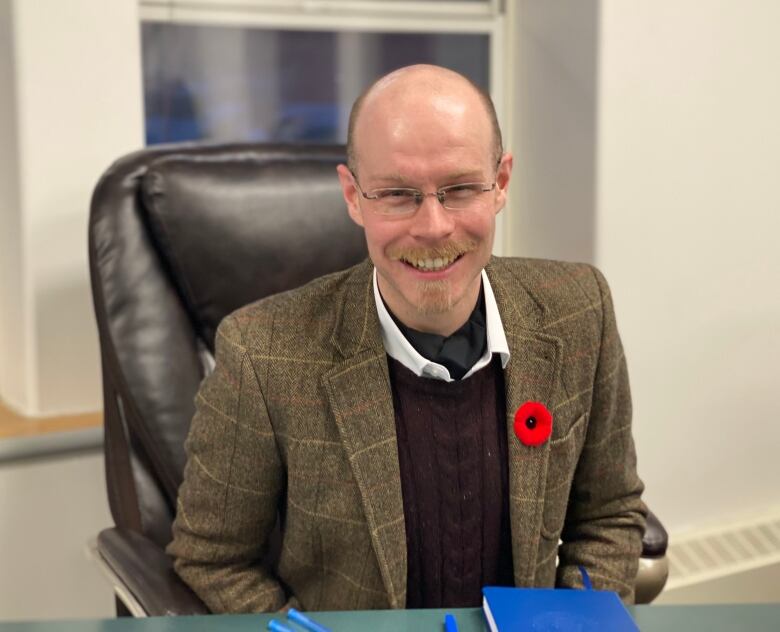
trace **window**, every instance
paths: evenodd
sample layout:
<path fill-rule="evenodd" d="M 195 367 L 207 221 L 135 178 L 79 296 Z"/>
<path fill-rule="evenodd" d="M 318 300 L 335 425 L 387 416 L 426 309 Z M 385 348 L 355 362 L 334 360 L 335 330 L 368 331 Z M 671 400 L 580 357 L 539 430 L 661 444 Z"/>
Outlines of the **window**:
<path fill-rule="evenodd" d="M 395 68 L 414 63 L 433 63 L 457 70 L 491 93 L 500 121 L 504 111 L 504 87 L 510 78 L 505 63 L 503 2 L 493 0 L 140 0 L 146 132 L 147 144 L 187 140 L 345 142 L 349 111 L 355 98 L 373 80 Z M 498 217 L 495 253 L 502 254 L 504 217 Z"/>
<path fill-rule="evenodd" d="M 449 67 L 468 76 L 484 89 L 489 89 L 489 44 L 487 35 L 447 33 L 404 33 L 277 30 L 248 27 L 147 23 L 143 27 L 143 64 L 147 144 L 194 139 L 276 141 L 344 142 L 350 107 L 363 88 L 376 78 L 395 68 L 414 63 L 433 63 Z"/>
<path fill-rule="evenodd" d="M 345 142 L 349 108 L 362 89 L 373 80 L 395 68 L 414 63 L 435 63 L 459 71 L 496 96 L 494 64 L 501 58 L 498 4 L 484 0 L 435 0 L 416 2 L 385 0 L 230 0 L 147 1 L 142 1 L 142 44 L 147 144 L 198 139 L 216 140 Z"/>

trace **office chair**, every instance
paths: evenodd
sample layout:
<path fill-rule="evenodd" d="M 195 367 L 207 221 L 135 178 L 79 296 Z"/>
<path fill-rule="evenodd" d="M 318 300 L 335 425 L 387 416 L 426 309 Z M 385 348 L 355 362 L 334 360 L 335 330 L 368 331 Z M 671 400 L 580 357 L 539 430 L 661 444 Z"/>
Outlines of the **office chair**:
<path fill-rule="evenodd" d="M 344 146 L 303 146 L 256 144 L 210 145 L 187 144 L 155 147 L 134 153 L 116 161 L 100 179 L 93 196 L 89 224 L 90 273 L 101 348 L 103 380 L 106 476 L 110 508 L 115 526 L 102 531 L 93 545 L 93 555 L 114 584 L 118 615 L 147 616 L 208 613 L 208 609 L 177 576 L 164 549 L 170 540 L 178 490 L 185 463 L 184 443 L 194 411 L 194 397 L 201 381 L 213 368 L 214 336 L 219 321 L 236 308 L 263 297 L 301 285 L 318 276 L 349 267 L 367 256 L 363 232 L 348 219 L 334 167 L 344 160 Z M 666 533 L 652 518 L 645 539 L 644 574 L 650 578 L 648 590 L 637 588 L 637 597 L 650 602 L 664 585 Z M 270 560 L 279 549 L 278 540 L 271 545 Z"/>

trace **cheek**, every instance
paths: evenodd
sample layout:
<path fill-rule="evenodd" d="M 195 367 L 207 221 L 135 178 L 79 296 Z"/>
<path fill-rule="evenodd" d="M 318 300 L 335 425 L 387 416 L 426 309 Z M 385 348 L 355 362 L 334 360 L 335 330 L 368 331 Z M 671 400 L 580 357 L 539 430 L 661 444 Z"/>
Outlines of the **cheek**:
<path fill-rule="evenodd" d="M 366 239 L 369 250 L 372 256 L 379 255 L 383 255 L 388 246 L 394 243 L 403 236 L 403 232 L 391 224 L 370 224 L 365 226 Z"/>
<path fill-rule="evenodd" d="M 495 224 L 495 217 L 490 211 L 465 219 L 461 226 L 462 230 L 467 234 L 483 242 L 488 240 L 493 235 Z"/>

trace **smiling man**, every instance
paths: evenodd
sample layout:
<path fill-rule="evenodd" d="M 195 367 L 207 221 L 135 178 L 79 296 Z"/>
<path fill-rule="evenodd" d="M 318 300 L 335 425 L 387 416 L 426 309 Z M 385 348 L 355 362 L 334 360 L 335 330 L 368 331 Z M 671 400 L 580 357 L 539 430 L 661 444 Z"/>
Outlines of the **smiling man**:
<path fill-rule="evenodd" d="M 261 611 L 292 605 L 313 610 L 476 606 L 483 585 L 572 586 L 580 584 L 579 565 L 586 567 L 595 586 L 616 591 L 631 601 L 645 518 L 631 432 L 631 412 L 626 368 L 607 285 L 600 273 L 588 265 L 536 260 L 491 258 L 496 216 L 504 207 L 514 160 L 504 149 L 491 100 L 461 75 L 435 66 L 413 66 L 393 72 L 372 85 L 356 102 L 349 122 L 348 163 L 337 170 L 349 214 L 365 231 L 370 261 L 246 307 L 225 319 L 217 332 L 217 369 L 202 385 L 187 446 L 188 458 L 170 550 L 178 573 L 214 611 Z M 262 562 L 277 515 L 282 515 L 283 547 L 273 569 Z"/>
<path fill-rule="evenodd" d="M 462 326 L 476 305 L 481 285 L 481 273 L 490 258 L 495 230 L 495 215 L 504 207 L 512 166 L 512 154 L 502 154 L 499 128 L 490 101 L 459 75 L 436 68 L 421 66 L 399 70 L 381 80 L 354 106 L 350 124 L 349 167 L 340 166 L 338 171 L 350 215 L 365 231 L 370 257 L 376 269 L 380 293 L 394 315 L 411 328 L 448 336 Z"/>

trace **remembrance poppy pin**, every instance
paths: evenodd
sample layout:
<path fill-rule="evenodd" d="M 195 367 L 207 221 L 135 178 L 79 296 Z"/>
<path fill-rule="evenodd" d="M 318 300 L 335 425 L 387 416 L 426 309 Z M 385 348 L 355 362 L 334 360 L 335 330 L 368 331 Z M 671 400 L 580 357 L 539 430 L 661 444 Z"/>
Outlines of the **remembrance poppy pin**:
<path fill-rule="evenodd" d="M 514 422 L 514 431 L 518 439 L 525 445 L 535 447 L 543 444 L 550 437 L 552 429 L 552 415 L 548 409 L 542 403 L 538 402 L 528 401 L 521 405 L 515 413 Z"/>

